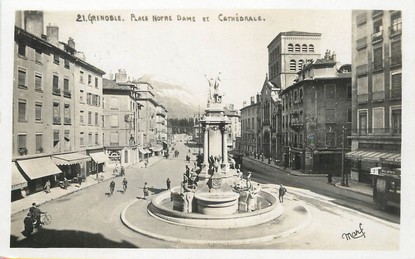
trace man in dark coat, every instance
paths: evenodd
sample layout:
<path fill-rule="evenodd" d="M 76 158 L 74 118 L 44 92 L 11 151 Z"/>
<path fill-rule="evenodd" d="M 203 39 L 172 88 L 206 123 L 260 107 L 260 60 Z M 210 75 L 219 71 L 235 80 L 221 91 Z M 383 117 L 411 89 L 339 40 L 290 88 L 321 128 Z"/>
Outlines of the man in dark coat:
<path fill-rule="evenodd" d="M 35 227 L 40 227 L 41 222 L 40 218 L 42 213 L 40 209 L 37 207 L 36 203 L 32 203 L 32 207 L 29 210 L 32 216 L 32 219 L 35 223 Z"/>

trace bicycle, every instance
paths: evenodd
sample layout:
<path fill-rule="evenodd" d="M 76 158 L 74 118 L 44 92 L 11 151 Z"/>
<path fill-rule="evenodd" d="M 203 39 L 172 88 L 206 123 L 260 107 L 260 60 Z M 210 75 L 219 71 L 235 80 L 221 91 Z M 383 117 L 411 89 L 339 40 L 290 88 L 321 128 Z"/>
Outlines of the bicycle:
<path fill-rule="evenodd" d="M 40 226 L 45 225 L 49 225 L 51 223 L 52 219 L 52 215 L 48 214 L 46 213 L 48 212 L 42 212 L 40 216 Z M 36 226 L 36 222 L 33 222 L 34 226 L 35 228 Z"/>

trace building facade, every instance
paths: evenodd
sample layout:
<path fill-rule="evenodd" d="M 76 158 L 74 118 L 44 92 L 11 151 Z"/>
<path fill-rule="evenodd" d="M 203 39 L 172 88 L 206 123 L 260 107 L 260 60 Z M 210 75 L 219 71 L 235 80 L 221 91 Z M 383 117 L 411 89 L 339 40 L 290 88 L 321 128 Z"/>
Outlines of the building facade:
<path fill-rule="evenodd" d="M 352 11 L 352 72 L 352 85 L 353 89 L 352 108 L 352 132 L 351 137 L 352 151 L 345 156 L 351 164 L 351 179 L 362 182 L 371 182 L 370 173 L 370 167 L 387 167 L 391 169 L 400 168 L 401 164 L 402 95 L 402 20 L 401 11 L 385 10 L 364 11 Z"/>
<path fill-rule="evenodd" d="M 280 94 L 282 101 L 282 128 L 283 162 L 286 167 L 306 173 L 330 173 L 341 175 L 342 154 L 345 136 L 343 128 L 349 129 L 351 122 L 351 80 L 350 65 L 344 65 L 339 70 L 336 66 L 335 56 L 326 52 L 325 58 L 306 63 L 302 70 L 298 73 L 297 82 L 283 90 Z"/>
<path fill-rule="evenodd" d="M 241 136 L 241 127 L 240 116 L 239 111 L 235 109 L 233 104 L 228 105 L 230 106 L 224 107 L 224 112 L 225 116 L 227 116 L 231 122 L 229 126 L 228 134 L 227 139 L 228 150 L 234 150 L 236 147 L 236 138 Z"/>
<path fill-rule="evenodd" d="M 115 76 L 115 80 L 103 79 L 103 141 L 106 154 L 110 159 L 109 163 L 114 166 L 118 164 L 125 166 L 132 165 L 139 162 L 139 144 L 137 141 L 139 124 L 138 117 L 141 106 L 138 101 L 139 94 L 134 83 L 127 82 L 125 71 L 121 70 Z"/>
<path fill-rule="evenodd" d="M 250 104 L 246 106 L 244 102 L 244 107 L 240 109 L 241 119 L 240 117 L 241 123 L 241 127 L 240 152 L 249 155 L 253 155 L 258 152 L 257 148 L 258 126 L 257 120 L 258 121 L 259 99 L 256 101 L 253 95 L 250 100 Z"/>
<path fill-rule="evenodd" d="M 16 16 L 15 37 L 13 103 L 13 143 L 12 160 L 13 176 L 25 181 L 20 186 L 28 187 L 24 191 L 32 193 L 43 189 L 45 182 L 49 180 L 53 186 L 65 178 L 86 177 L 88 172 L 87 167 L 92 158 L 87 155 L 85 147 L 81 147 L 77 141 L 79 99 L 74 94 L 80 91 L 76 76 L 77 67 L 81 67 L 94 74 L 98 81 L 102 79 L 103 71 L 84 61 L 79 60 L 74 41 L 70 38 L 67 43 L 59 41 L 59 28 L 55 26 L 46 26 L 46 36 L 44 30 L 43 13 L 39 11 L 17 11 Z M 13 197 L 17 197 L 21 188 L 14 188 L 15 183 L 13 179 L 12 188 Z M 95 144 L 94 148 L 98 149 L 103 147 Z M 97 126 L 93 131 L 100 132 Z M 102 109 L 97 105 L 96 111 Z"/>

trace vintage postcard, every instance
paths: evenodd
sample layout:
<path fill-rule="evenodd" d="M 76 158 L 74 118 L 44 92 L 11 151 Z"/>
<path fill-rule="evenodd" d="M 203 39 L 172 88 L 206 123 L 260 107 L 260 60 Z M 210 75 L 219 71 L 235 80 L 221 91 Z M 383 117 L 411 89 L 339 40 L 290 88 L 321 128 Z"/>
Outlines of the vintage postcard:
<path fill-rule="evenodd" d="M 324 1 L 309 3 L 222 4 L 218 3 L 171 3 L 160 6 L 141 2 L 101 3 L 91 1 L 71 3 L 42 1 L 34 3 L 4 1 L 1 5 L 1 104 L 0 123 L 2 136 L 2 206 L 4 210 L 1 257 L 58 258 L 131 258 L 172 256 L 181 258 L 230 256 L 268 258 L 306 256 L 312 258 L 354 257 L 377 258 L 414 258 L 412 187 L 414 179 L 411 173 L 413 144 L 410 140 L 414 90 L 410 89 L 409 76 L 414 65 L 413 36 L 414 16 L 412 3 L 358 2 L 335 4 Z"/>

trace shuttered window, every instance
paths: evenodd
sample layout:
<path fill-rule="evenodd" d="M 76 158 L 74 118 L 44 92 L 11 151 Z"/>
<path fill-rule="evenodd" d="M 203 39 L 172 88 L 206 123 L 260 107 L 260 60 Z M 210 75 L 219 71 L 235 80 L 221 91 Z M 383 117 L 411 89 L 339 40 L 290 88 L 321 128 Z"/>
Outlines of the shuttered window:
<path fill-rule="evenodd" d="M 42 103 L 38 102 L 35 105 L 35 120 L 37 121 L 41 121 L 42 119 Z"/>
<path fill-rule="evenodd" d="M 18 86 L 22 86 L 26 87 L 26 71 L 22 69 L 19 69 L 18 72 Z"/>
<path fill-rule="evenodd" d="M 383 66 L 383 48 L 381 47 L 377 47 L 379 48 L 374 49 L 374 70 L 381 69 Z"/>
<path fill-rule="evenodd" d="M 35 74 L 35 90 L 42 90 L 42 75 L 38 74 Z"/>
<path fill-rule="evenodd" d="M 25 100 L 19 100 L 18 103 L 18 121 L 21 122 L 26 122 L 26 109 L 27 101 Z"/>
<path fill-rule="evenodd" d="M 25 148 L 27 147 L 26 140 L 26 136 L 25 134 L 22 134 L 18 135 L 18 148 Z"/>
<path fill-rule="evenodd" d="M 394 65 L 401 64 L 401 56 L 402 58 L 401 51 L 401 41 L 391 42 L 391 65 Z"/>

